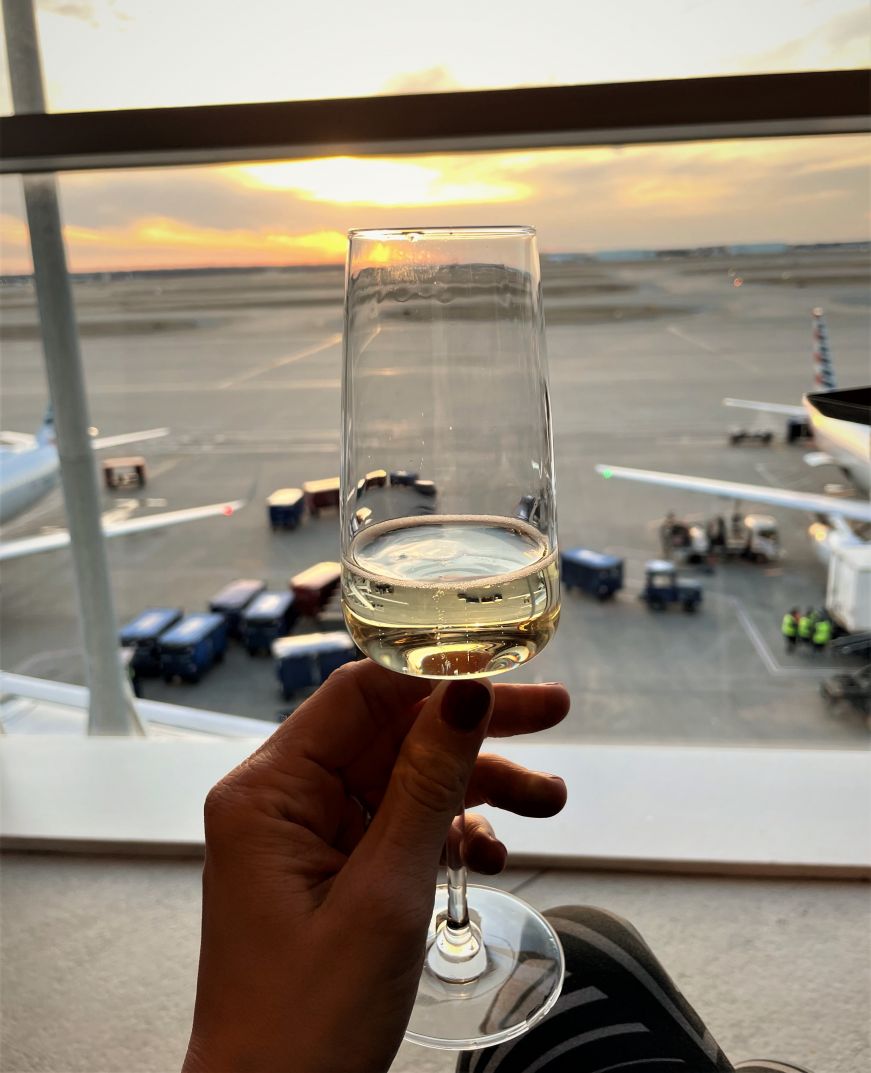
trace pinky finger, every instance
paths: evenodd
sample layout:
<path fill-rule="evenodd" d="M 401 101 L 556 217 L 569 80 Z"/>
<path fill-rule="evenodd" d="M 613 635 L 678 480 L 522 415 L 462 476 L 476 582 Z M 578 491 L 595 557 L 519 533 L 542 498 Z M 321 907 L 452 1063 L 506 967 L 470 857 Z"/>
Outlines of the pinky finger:
<path fill-rule="evenodd" d="M 465 813 L 465 828 L 463 841 L 465 862 L 470 870 L 487 875 L 495 875 L 503 870 L 507 861 L 507 850 L 503 843 L 497 839 L 490 823 L 484 816 L 476 813 Z M 455 825 L 460 821 L 454 820 Z"/>

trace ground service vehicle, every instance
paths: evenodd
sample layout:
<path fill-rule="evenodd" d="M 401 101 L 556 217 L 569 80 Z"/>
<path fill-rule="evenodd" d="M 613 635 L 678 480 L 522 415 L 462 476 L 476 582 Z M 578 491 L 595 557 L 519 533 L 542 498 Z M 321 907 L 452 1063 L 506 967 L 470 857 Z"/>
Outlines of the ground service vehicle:
<path fill-rule="evenodd" d="M 272 493 L 267 499 L 267 506 L 269 521 L 273 531 L 281 528 L 294 530 L 302 519 L 305 507 L 305 497 L 301 488 L 281 488 Z"/>
<path fill-rule="evenodd" d="M 701 603 L 703 594 L 700 582 L 695 579 L 679 579 L 674 563 L 664 560 L 650 560 L 645 565 L 645 587 L 639 597 L 647 603 L 649 610 L 664 610 L 670 606 L 678 604 L 687 612 L 695 612 Z"/>
<path fill-rule="evenodd" d="M 842 701 L 848 702 L 863 715 L 871 715 L 871 664 L 870 664 L 853 673 L 837 674 L 823 681 L 820 686 L 821 695 L 830 704 L 835 704 Z"/>
<path fill-rule="evenodd" d="M 826 608 L 836 625 L 850 634 L 871 631 L 871 544 L 833 546 L 829 566 L 826 599 Z"/>
<path fill-rule="evenodd" d="M 299 614 L 314 616 L 324 607 L 333 593 L 338 587 L 341 576 L 341 568 L 338 562 L 325 561 L 313 565 L 291 579 L 289 584 L 296 598 L 296 604 Z"/>
<path fill-rule="evenodd" d="M 228 628 L 225 616 L 214 612 L 200 612 L 187 615 L 162 635 L 159 642 L 161 673 L 165 681 L 169 682 L 176 676 L 195 684 L 215 663 L 222 660 L 226 649 Z"/>
<path fill-rule="evenodd" d="M 773 432 L 769 429 L 753 429 L 739 428 L 735 427 L 730 429 L 728 438 L 730 445 L 735 446 L 743 444 L 749 444 L 765 446 L 769 446 L 773 440 Z"/>
<path fill-rule="evenodd" d="M 261 579 L 237 579 L 220 590 L 209 602 L 209 610 L 226 616 L 229 636 L 234 637 L 239 636 L 242 612 L 256 596 L 265 590 L 267 584 Z"/>
<path fill-rule="evenodd" d="M 561 583 L 567 591 L 577 588 L 601 600 L 609 599 L 623 587 L 624 569 L 624 561 L 619 557 L 576 546 L 561 553 Z"/>
<path fill-rule="evenodd" d="M 327 633 L 317 633 L 279 638 L 272 643 L 271 650 L 284 699 L 288 699 L 299 690 L 320 685 L 336 668 L 359 657 L 359 652 L 346 630 Z"/>
<path fill-rule="evenodd" d="M 312 517 L 316 517 L 321 509 L 339 508 L 340 496 L 340 484 L 339 477 L 303 482 L 303 489 L 306 506 Z"/>
<path fill-rule="evenodd" d="M 242 641 L 250 655 L 254 655 L 261 650 L 269 651 L 272 642 L 278 638 L 288 634 L 297 616 L 295 595 L 289 591 L 264 591 L 254 598 L 241 613 L 240 633 Z"/>
<path fill-rule="evenodd" d="M 413 486 L 420 475 L 416 472 L 401 470 L 391 471 L 389 475 L 389 482 L 391 486 Z"/>
<path fill-rule="evenodd" d="M 135 674 L 141 677 L 159 675 L 161 670 L 159 642 L 160 636 L 183 617 L 183 610 L 178 608 L 151 608 L 143 611 L 120 629 L 119 636 L 121 645 L 132 650 L 130 664 Z"/>

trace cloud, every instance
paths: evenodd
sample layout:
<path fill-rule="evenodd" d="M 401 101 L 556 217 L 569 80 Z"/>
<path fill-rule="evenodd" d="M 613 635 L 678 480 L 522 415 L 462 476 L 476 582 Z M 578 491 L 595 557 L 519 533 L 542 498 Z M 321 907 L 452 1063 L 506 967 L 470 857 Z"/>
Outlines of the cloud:
<path fill-rule="evenodd" d="M 400 73 L 388 79 L 384 86 L 384 94 L 417 94 L 457 90 L 463 87 L 445 66 L 434 66 L 423 70 L 404 73 Z"/>
<path fill-rule="evenodd" d="M 785 40 L 776 47 L 749 54 L 736 55 L 732 64 L 735 70 L 759 72 L 818 70 L 867 66 L 871 57 L 871 25 L 869 21 L 867 4 L 863 1 L 854 8 L 840 13 L 814 31 Z"/>
<path fill-rule="evenodd" d="M 38 7 L 39 12 L 45 12 L 82 21 L 94 27 L 99 25 L 95 4 L 84 0 L 39 0 Z"/>
<path fill-rule="evenodd" d="M 754 139 L 704 143 L 406 157 L 287 162 L 279 165 L 209 167 L 61 175 L 59 183 L 72 267 L 79 271 L 147 267 L 341 262 L 348 228 L 370 228 L 525 223 L 537 226 L 542 251 L 559 252 L 762 241 L 829 241 L 859 239 L 866 233 L 869 204 L 867 165 L 871 140 L 865 135 L 808 138 Z M 3 240 L 6 272 L 26 271 L 27 247 L 17 178 L 0 181 L 7 226 Z M 500 202 L 493 192 L 502 190 L 511 196 Z"/>
<path fill-rule="evenodd" d="M 237 165 L 229 173 L 248 186 L 292 192 L 305 201 L 327 202 L 344 205 L 403 206 L 426 206 L 523 201 L 531 195 L 531 186 L 499 174 L 498 161 L 463 158 L 423 158 L 416 161 L 405 159 L 334 157 L 271 164 Z"/>

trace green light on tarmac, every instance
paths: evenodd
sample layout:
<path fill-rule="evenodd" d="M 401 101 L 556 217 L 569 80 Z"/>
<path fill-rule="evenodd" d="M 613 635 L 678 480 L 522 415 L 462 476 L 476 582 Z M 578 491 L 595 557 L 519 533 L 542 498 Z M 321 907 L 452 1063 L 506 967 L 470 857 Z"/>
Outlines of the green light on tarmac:
<path fill-rule="evenodd" d="M 605 468 L 601 470 L 601 472 L 604 479 L 610 479 L 613 475 L 613 471 L 609 468 Z"/>

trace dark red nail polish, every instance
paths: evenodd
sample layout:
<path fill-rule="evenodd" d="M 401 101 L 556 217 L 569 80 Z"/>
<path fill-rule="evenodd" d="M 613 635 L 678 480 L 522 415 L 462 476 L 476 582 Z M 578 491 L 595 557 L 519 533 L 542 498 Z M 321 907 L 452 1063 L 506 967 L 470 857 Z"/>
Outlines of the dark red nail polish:
<path fill-rule="evenodd" d="M 475 680 L 461 680 L 450 684 L 443 695 L 441 713 L 443 720 L 456 731 L 469 732 L 477 728 L 486 716 L 490 706 L 490 693 L 486 686 Z"/>

